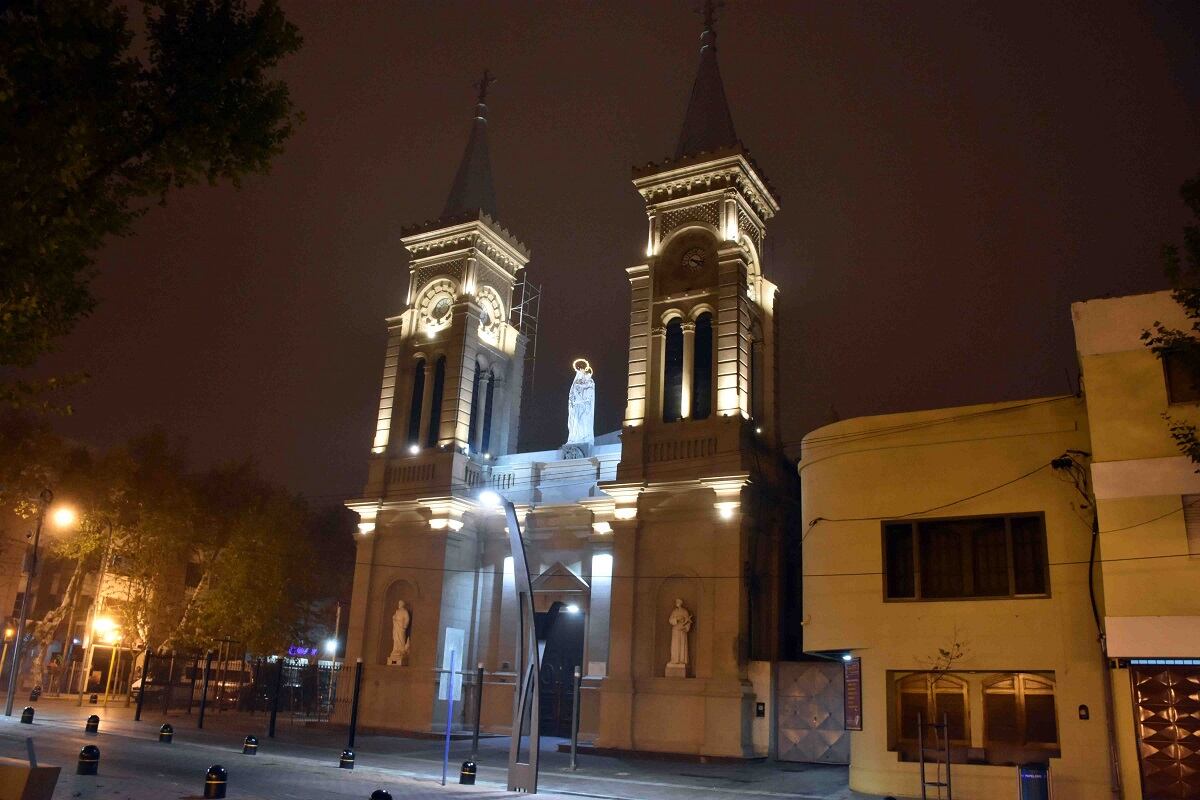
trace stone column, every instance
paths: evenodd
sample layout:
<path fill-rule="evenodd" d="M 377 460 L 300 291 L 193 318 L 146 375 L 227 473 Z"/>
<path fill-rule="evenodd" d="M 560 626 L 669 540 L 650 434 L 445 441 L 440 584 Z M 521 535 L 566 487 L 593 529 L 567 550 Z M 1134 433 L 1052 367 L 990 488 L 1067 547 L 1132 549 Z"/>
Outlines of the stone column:
<path fill-rule="evenodd" d="M 649 270 L 644 264 L 627 270 L 631 286 L 631 301 L 627 395 L 627 402 L 624 424 L 630 426 L 642 424 L 649 411 L 646 407 L 648 392 L 650 350 L 648 344 L 650 303 L 649 296 Z"/>
<path fill-rule="evenodd" d="M 662 421 L 664 406 L 664 391 L 665 379 L 664 375 L 665 355 L 665 326 L 656 326 L 651 329 L 651 350 L 653 354 L 650 375 L 650 397 L 654 398 L 653 407 L 647 411 L 655 415 L 655 421 Z"/>
<path fill-rule="evenodd" d="M 682 367 L 680 419 L 690 419 L 692 410 L 692 394 L 694 367 L 695 327 L 694 321 L 686 321 L 681 323 L 683 348 L 682 357 Z"/>
<path fill-rule="evenodd" d="M 614 557 L 612 551 L 611 536 L 606 536 L 603 543 L 595 542 L 591 554 L 589 612 L 585 656 L 585 675 L 593 675 L 590 666 L 593 662 L 607 665 L 609 651 L 612 581 Z"/>
<path fill-rule="evenodd" d="M 613 522 L 613 573 L 610 608 L 608 674 L 601 686 L 601 709 L 600 728 L 597 745 L 631 750 L 633 743 L 633 673 L 636 583 L 636 542 L 638 523 L 636 519 Z"/>

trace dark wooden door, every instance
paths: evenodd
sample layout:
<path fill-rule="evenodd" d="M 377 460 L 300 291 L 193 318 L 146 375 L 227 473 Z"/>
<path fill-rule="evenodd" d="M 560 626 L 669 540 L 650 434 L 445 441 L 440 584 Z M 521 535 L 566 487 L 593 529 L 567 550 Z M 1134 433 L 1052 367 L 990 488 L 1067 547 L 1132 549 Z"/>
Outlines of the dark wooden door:
<path fill-rule="evenodd" d="M 545 645 L 541 661 L 539 702 L 540 706 L 540 729 L 543 736 L 568 738 L 571 734 L 574 669 L 582 663 L 584 630 L 583 615 L 578 612 L 572 613 L 557 602 L 545 615 L 539 627 L 543 627 Z"/>

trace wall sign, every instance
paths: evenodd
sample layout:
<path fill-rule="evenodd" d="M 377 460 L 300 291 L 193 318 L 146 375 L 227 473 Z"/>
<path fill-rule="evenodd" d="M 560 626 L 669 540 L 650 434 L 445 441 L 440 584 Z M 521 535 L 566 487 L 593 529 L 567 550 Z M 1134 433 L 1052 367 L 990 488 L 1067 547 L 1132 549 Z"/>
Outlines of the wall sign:
<path fill-rule="evenodd" d="M 862 731 L 862 691 L 861 658 L 854 658 L 843 662 L 844 670 L 844 730 Z"/>

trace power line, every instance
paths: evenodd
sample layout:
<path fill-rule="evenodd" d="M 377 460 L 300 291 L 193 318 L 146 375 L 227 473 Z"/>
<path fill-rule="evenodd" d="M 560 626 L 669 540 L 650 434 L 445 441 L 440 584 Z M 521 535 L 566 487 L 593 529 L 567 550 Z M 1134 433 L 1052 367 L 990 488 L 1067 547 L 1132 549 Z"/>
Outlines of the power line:
<path fill-rule="evenodd" d="M 912 430 L 986 416 L 1006 413 L 1062 401 L 1076 399 L 1074 395 L 1066 395 L 1029 401 L 1000 408 L 995 408 L 926 420 L 916 421 L 890 426 L 823 436 L 805 437 L 798 441 L 783 442 L 785 447 L 798 444 L 811 447 L 829 446 L 846 441 L 905 432 Z"/>
<path fill-rule="evenodd" d="M 998 490 L 1025 479 L 1051 466 L 1049 461 L 1019 476 L 992 487 L 952 501 L 926 509 L 891 515 L 878 515 L 867 517 L 838 518 L 814 517 L 810 522 L 802 538 L 802 543 L 806 541 L 809 535 L 818 522 L 844 522 L 871 521 L 887 519 L 900 519 L 923 515 L 971 500 Z"/>

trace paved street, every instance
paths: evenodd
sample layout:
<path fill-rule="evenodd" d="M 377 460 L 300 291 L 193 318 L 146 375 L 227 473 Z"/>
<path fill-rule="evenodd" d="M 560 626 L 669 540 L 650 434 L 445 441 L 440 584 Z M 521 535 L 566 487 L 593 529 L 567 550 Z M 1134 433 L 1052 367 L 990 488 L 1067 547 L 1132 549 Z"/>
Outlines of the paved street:
<path fill-rule="evenodd" d="M 267 739 L 265 717 L 209 712 L 204 730 L 196 730 L 196 715 L 174 714 L 166 718 L 176 729 L 174 745 L 156 742 L 161 714 L 146 712 L 141 723 L 132 722 L 132 709 L 77 707 L 73 702 L 43 699 L 38 704 L 34 726 L 18 724 L 19 705 L 13 718 L 0 717 L 0 755 L 24 759 L 24 737 L 33 737 L 40 763 L 64 767 L 54 798 L 93 798 L 143 800 L 200 796 L 205 769 L 218 762 L 229 771 L 229 798 L 367 798 L 374 788 L 387 788 L 396 798 L 480 798 L 505 796 L 506 738 L 490 738 L 481 743 L 477 787 L 462 787 L 457 784 L 458 765 L 470 754 L 470 740 L 452 741 L 447 787 L 440 786 L 442 740 L 359 735 L 355 771 L 338 770 L 336 764 L 346 733 L 319 726 L 292 724 L 281 716 L 275 740 Z M 845 768 L 771 762 L 728 765 L 672 760 L 580 756 L 578 772 L 568 770 L 568 755 L 552 751 L 557 740 L 543 741 L 539 795 L 551 798 L 595 797 L 610 800 L 695 800 L 696 794 L 729 800 L 760 798 L 843 800 L 868 797 L 847 790 Z M 102 750 L 99 776 L 78 776 L 73 773 L 79 748 L 91 742 Z M 241 739 L 251 732 L 261 739 L 258 756 L 241 755 Z M 91 712 L 102 716 L 101 733 L 93 737 L 83 733 L 84 721 Z"/>

